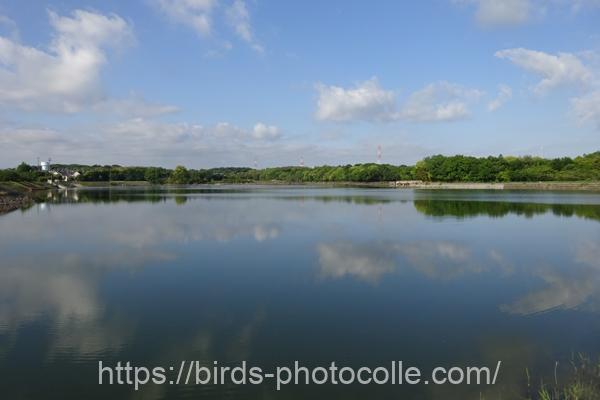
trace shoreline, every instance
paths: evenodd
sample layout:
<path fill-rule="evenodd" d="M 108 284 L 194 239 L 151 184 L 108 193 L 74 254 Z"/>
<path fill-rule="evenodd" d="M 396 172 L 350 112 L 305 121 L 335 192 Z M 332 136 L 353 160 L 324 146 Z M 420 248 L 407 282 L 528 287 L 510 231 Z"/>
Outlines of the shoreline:
<path fill-rule="evenodd" d="M 600 181 L 559 181 L 525 182 L 506 182 L 502 183 L 490 182 L 438 182 L 404 181 L 360 182 L 298 182 L 276 181 L 234 182 L 228 182 L 224 181 L 182 185 L 161 184 L 157 185 L 142 181 L 116 181 L 110 182 L 104 181 L 96 182 L 79 182 L 75 188 L 130 187 L 169 186 L 175 187 L 201 185 L 210 185 L 214 186 L 231 185 L 249 186 L 253 185 L 276 186 L 312 186 L 335 187 L 380 188 L 415 189 L 454 190 L 508 190 L 567 191 L 600 192 Z"/>
<path fill-rule="evenodd" d="M 393 187 L 400 188 L 428 189 L 469 190 L 515 190 L 560 191 L 577 191 L 600 192 L 600 182 L 595 181 L 587 182 L 583 181 L 579 182 L 517 182 L 495 183 L 473 182 L 472 183 L 464 182 L 449 183 L 443 182 L 416 182 L 406 183 L 399 181 L 390 183 Z"/>
<path fill-rule="evenodd" d="M 35 201 L 34 193 L 44 192 L 53 189 L 46 184 L 25 182 L 0 182 L 0 214 L 5 214 L 20 209 L 26 208 L 32 205 Z"/>

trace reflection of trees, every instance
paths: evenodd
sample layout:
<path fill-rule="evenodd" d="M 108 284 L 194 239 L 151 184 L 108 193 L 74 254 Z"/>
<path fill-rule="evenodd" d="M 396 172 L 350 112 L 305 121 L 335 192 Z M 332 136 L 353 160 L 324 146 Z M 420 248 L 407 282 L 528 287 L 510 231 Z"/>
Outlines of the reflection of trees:
<path fill-rule="evenodd" d="M 245 200 L 256 198 L 262 198 L 298 201 L 316 201 L 326 203 L 340 202 L 341 203 L 370 205 L 375 204 L 389 203 L 397 200 L 390 198 L 366 195 L 308 195 L 301 190 L 294 193 L 284 192 L 257 191 L 253 189 L 199 188 L 143 187 L 145 188 L 117 188 L 85 189 L 54 192 L 47 198 L 40 198 L 36 201 L 45 201 L 53 203 L 105 203 L 128 202 L 149 202 L 154 203 L 163 202 L 173 198 L 177 204 L 182 204 L 194 196 L 198 196 L 207 199 L 213 198 L 217 199 Z"/>
<path fill-rule="evenodd" d="M 351 204 L 357 204 L 368 205 L 389 203 L 394 200 L 369 196 L 302 196 L 300 197 L 291 197 L 285 198 L 291 200 L 296 200 L 300 199 L 305 200 L 310 200 L 317 201 L 325 203 L 335 202 L 339 202 Z"/>
<path fill-rule="evenodd" d="M 600 220 L 600 205 L 576 204 L 554 204 L 532 203 L 508 202 L 474 201 L 434 200 L 415 200 L 414 203 L 416 210 L 425 215 L 438 217 L 449 216 L 463 218 L 479 216 L 501 217 L 511 214 L 519 215 L 527 217 L 549 213 L 559 216 L 571 217 L 575 216 L 588 219 Z"/>
<path fill-rule="evenodd" d="M 169 192 L 162 190 L 150 188 L 145 189 L 117 190 L 109 189 L 70 190 L 61 192 L 54 192 L 51 198 L 46 200 L 52 203 L 105 203 L 128 202 L 145 202 L 156 203 L 166 201 L 166 198 L 179 193 L 177 191 Z"/>
<path fill-rule="evenodd" d="M 549 213 L 559 216 L 571 217 L 575 216 L 589 219 L 600 220 L 600 205 L 592 204 L 553 204 L 522 202 L 457 200 L 447 199 L 421 199 L 411 200 L 410 196 L 403 197 L 398 193 L 410 193 L 393 190 L 383 193 L 377 190 L 367 189 L 350 192 L 320 192 L 319 188 L 304 187 L 291 189 L 286 187 L 276 188 L 263 187 L 225 186 L 145 186 L 143 187 L 87 188 L 39 194 L 34 200 L 52 203 L 105 203 L 128 202 L 146 202 L 157 203 L 172 200 L 179 204 L 194 198 L 239 200 L 260 199 L 298 201 L 312 201 L 326 203 L 341 203 L 365 205 L 373 205 L 413 201 L 417 211 L 428 216 L 450 216 L 463 218 L 479 216 L 503 217 L 509 214 L 514 214 L 529 217 Z"/>
<path fill-rule="evenodd" d="M 183 205 L 188 201 L 187 196 L 176 196 L 174 197 L 176 205 Z"/>

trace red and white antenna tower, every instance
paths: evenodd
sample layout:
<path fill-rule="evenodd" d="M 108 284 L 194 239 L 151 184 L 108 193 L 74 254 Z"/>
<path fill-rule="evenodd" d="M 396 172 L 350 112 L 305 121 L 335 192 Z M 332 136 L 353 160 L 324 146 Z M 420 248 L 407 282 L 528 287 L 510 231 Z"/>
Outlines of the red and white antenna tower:
<path fill-rule="evenodd" d="M 304 160 L 303 156 L 301 156 L 300 161 L 300 166 L 303 167 L 304 167 Z"/>
<path fill-rule="evenodd" d="M 382 154 L 382 149 L 381 145 L 378 145 L 377 148 L 377 163 L 380 164 L 381 164 Z"/>

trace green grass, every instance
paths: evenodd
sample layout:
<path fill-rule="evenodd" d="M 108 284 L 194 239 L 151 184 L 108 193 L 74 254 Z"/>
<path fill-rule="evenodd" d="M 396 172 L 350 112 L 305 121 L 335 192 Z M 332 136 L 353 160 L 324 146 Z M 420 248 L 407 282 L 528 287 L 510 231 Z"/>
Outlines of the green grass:
<path fill-rule="evenodd" d="M 20 195 L 28 193 L 35 190 L 43 190 L 50 189 L 50 186 L 44 183 L 36 182 L 18 182 L 10 181 L 8 182 L 0 182 L 0 194 L 9 195 Z"/>
<path fill-rule="evenodd" d="M 557 363 L 555 367 L 554 381 L 550 384 L 545 383 L 542 381 L 537 389 L 532 389 L 529 383 L 530 378 L 528 370 L 526 371 L 528 382 L 528 390 L 530 393 L 527 399 L 532 400 L 600 400 L 600 359 L 593 361 L 586 356 L 580 354 L 571 362 L 570 371 L 564 383 L 559 379 L 556 373 Z"/>

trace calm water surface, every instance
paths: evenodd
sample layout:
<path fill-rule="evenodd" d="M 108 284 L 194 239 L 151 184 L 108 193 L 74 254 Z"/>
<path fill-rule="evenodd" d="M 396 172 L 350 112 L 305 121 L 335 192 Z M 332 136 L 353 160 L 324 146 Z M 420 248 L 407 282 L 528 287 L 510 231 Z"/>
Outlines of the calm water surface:
<path fill-rule="evenodd" d="M 279 399 L 344 398 L 480 399 L 516 399 L 526 386 L 525 367 L 535 380 L 552 379 L 556 360 L 559 375 L 566 371 L 573 354 L 580 352 L 596 357 L 600 354 L 600 194 L 416 190 L 223 186 L 158 189 L 97 189 L 55 194 L 30 209 L 0 216 L 0 399 L 84 399 L 275 398 Z M 299 360 L 305 365 L 379 366 L 398 359 L 427 371 L 436 366 L 503 365 L 496 386 L 288 386 L 278 393 L 269 382 L 259 386 L 147 386 L 136 393 L 129 387 L 97 386 L 99 360 L 111 365 L 121 360 L 148 366 L 169 366 L 187 360 L 235 365 L 243 360 L 267 369 Z"/>

